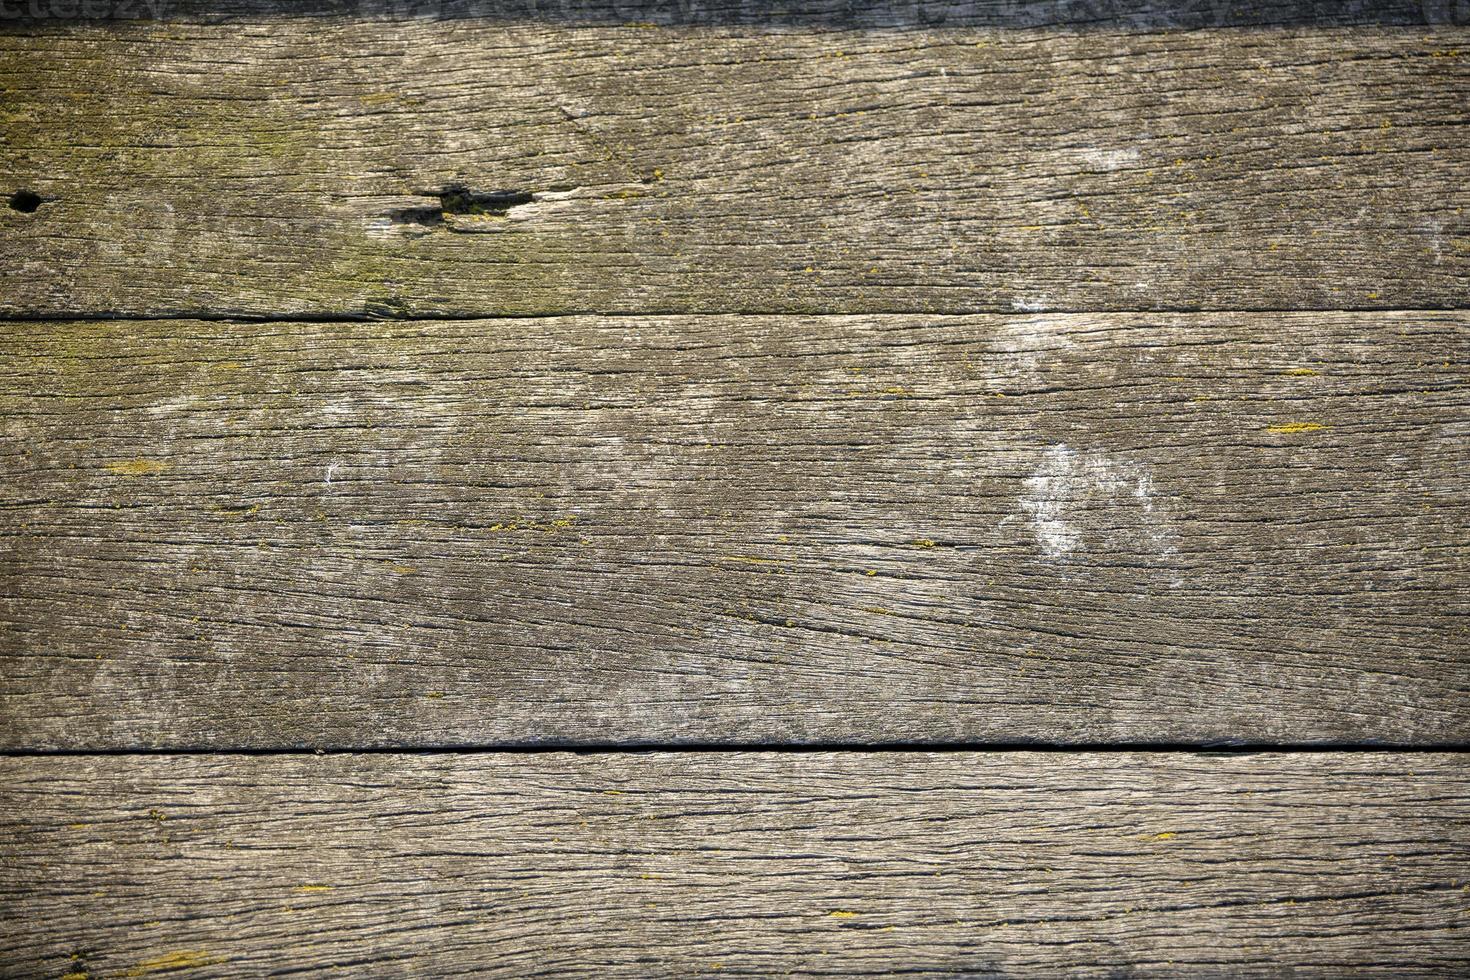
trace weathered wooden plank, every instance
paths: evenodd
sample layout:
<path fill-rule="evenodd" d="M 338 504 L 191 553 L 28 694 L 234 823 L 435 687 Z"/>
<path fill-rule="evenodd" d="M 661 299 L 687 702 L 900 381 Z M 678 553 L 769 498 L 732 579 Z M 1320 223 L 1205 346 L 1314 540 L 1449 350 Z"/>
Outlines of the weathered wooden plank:
<path fill-rule="evenodd" d="M 489 20 L 302 20 L 266 17 L 235 24 L 16 25 L 0 37 L 0 171 L 23 210 L 0 209 L 0 310 L 26 315 L 223 313 L 345 315 L 667 312 L 801 312 L 1460 307 L 1470 286 L 1467 30 L 1461 26 L 1152 33 L 972 28 L 777 31 L 756 26 L 573 25 Z"/>
<path fill-rule="evenodd" d="M 1212 28 L 1344 27 L 1465 25 L 1470 16 L 1456 0 L 1251 0 L 1227 4 L 1203 0 L 806 0 L 799 4 L 770 3 L 765 0 L 44 0 L 31 0 L 4 8 L 0 26 L 86 22 L 153 21 L 173 23 L 208 23 L 293 18 L 350 18 L 395 21 L 471 19 L 560 25 L 649 26 L 735 26 L 761 28 L 934 28 L 938 27 L 1037 28 L 1076 31 L 1155 31 Z"/>
<path fill-rule="evenodd" d="M 1466 892 L 1470 852 L 1470 780 L 1463 755 L 1264 755 L 1208 758 L 1177 754 L 702 754 L 42 758 L 0 760 L 0 965 L 8 975 L 136 976 L 164 970 L 238 976 L 314 973 L 336 967 L 377 976 L 1054 975 L 1463 976 L 1470 961 Z"/>
<path fill-rule="evenodd" d="M 0 340 L 1 601 L 0 744 L 11 747 L 438 745 L 539 741 L 1054 740 L 1463 743 L 1470 728 L 1467 619 L 1470 313 L 584 318 L 375 324 L 143 322 L 8 323 Z"/>

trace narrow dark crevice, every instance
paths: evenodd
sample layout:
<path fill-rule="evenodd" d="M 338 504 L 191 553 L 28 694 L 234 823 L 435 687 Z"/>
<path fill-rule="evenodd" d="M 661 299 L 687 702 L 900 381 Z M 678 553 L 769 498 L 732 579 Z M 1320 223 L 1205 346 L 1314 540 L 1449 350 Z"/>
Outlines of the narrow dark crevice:
<path fill-rule="evenodd" d="M 476 192 L 459 185 L 453 185 L 439 193 L 443 213 L 449 215 L 506 215 L 512 207 L 531 203 L 534 198 L 531 192 L 520 190 L 499 190 L 487 192 Z"/>
<path fill-rule="evenodd" d="M 463 185 L 454 184 L 441 189 L 417 192 L 418 196 L 438 202 L 433 204 L 390 211 L 386 216 L 390 224 L 410 226 L 422 230 L 444 227 L 450 230 L 458 230 L 446 222 L 446 217 L 507 217 L 512 209 L 534 202 L 535 194 L 529 191 L 516 189 L 510 190 L 475 191 Z"/>
<path fill-rule="evenodd" d="M 1350 742 L 1270 743 L 1225 741 L 1215 742 L 941 742 L 901 741 L 876 743 L 844 741 L 793 743 L 664 741 L 616 743 L 560 741 L 528 743 L 450 743 L 427 746 L 344 745 L 217 748 L 195 746 L 86 749 L 0 749 L 0 758 L 159 756 L 289 756 L 358 754 L 381 755 L 539 755 L 543 754 L 614 755 L 707 754 L 755 753 L 794 755 L 829 753 L 866 754 L 916 753 L 949 754 L 1043 753 L 1056 755 L 1113 753 L 1182 754 L 1211 757 L 1216 756 L 1343 754 L 1425 754 L 1470 753 L 1470 742 L 1407 744 Z"/>
<path fill-rule="evenodd" d="M 1458 306 L 1358 308 L 1316 307 L 1226 307 L 1182 306 L 1139 309 L 1051 308 L 1042 313 L 980 308 L 953 311 L 872 309 L 853 312 L 823 312 L 743 308 L 616 310 L 567 309 L 554 312 L 490 312 L 418 313 L 410 315 L 386 315 L 358 312 L 271 314 L 166 311 L 152 314 L 0 312 L 0 323 L 118 322 L 187 321 L 230 323 L 361 323 L 368 322 L 417 323 L 598 317 L 609 319 L 627 319 L 663 317 L 785 317 L 808 320 L 911 316 L 940 319 L 965 317 L 1032 318 L 1039 316 L 1138 316 L 1268 314 L 1306 314 L 1310 315 L 1459 314 L 1470 312 L 1470 305 Z"/>

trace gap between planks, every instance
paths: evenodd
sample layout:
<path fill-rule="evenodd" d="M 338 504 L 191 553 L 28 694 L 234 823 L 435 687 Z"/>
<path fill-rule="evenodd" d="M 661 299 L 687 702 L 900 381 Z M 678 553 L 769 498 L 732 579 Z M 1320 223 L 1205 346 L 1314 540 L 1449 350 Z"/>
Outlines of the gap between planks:
<path fill-rule="evenodd" d="M 643 311 L 615 310 L 572 310 L 532 313 L 494 313 L 417 314 L 410 316 L 384 316 L 344 313 L 322 314 L 279 314 L 263 315 L 221 312 L 179 312 L 154 315 L 134 314 L 43 314 L 7 313 L 0 317 L 0 323 L 108 323 L 182 321 L 273 324 L 278 323 L 372 323 L 409 324 L 421 322 L 467 322 L 491 320 L 528 320 L 588 317 L 643 319 L 666 317 L 790 317 L 833 320 L 858 318 L 922 316 L 937 319 L 976 317 L 1023 318 L 1045 315 L 1085 316 L 1094 315 L 1107 316 L 1273 314 L 1367 315 L 1452 314 L 1470 311 L 1470 306 L 1400 306 L 1377 308 L 1322 308 L 1303 306 L 1234 306 L 1230 307 L 1172 306 L 1142 309 L 1116 310 L 1093 308 L 1050 308 L 1043 310 L 952 310 L 938 311 L 908 310 L 871 313 L 862 311 L 804 313 L 779 310 L 721 308 L 688 312 L 658 309 Z"/>
<path fill-rule="evenodd" d="M 562 742 L 539 744 L 452 744 L 437 746 L 347 746 L 206 748 L 202 747 L 149 747 L 92 749 L 46 748 L 0 749 L 0 758 L 175 756 L 240 756 L 381 755 L 425 756 L 446 755 L 667 755 L 756 753 L 790 755 L 841 753 L 854 756 L 921 752 L 929 754 L 1011 754 L 1032 753 L 1054 755 L 1085 754 L 1186 754 L 1204 757 L 1239 757 L 1257 755 L 1311 755 L 1340 754 L 1377 755 L 1470 753 L 1470 743 L 1252 743 L 1130 742 L 1049 743 L 1021 742 L 925 742 L 903 741 L 875 743 L 668 742 L 615 744 Z"/>

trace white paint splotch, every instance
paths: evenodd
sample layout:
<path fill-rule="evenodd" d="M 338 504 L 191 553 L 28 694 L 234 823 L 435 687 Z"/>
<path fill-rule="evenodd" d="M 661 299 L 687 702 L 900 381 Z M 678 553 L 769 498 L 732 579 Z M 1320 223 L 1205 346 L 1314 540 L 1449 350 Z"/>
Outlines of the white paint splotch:
<path fill-rule="evenodd" d="M 1021 501 L 1021 507 L 1030 517 L 1037 541 L 1043 552 L 1050 557 L 1061 557 L 1077 550 L 1081 543 L 1080 531 L 1067 519 L 1076 478 L 1076 453 L 1065 445 L 1057 445 L 1048 450 L 1041 464 L 1025 482 L 1027 494 Z"/>
<path fill-rule="evenodd" d="M 1024 480 L 1025 493 L 1019 504 L 1031 523 L 1039 548 L 1048 558 L 1063 558 L 1092 545 L 1115 551 L 1141 551 L 1161 555 L 1171 555 L 1176 549 L 1170 519 L 1157 498 L 1152 478 L 1137 464 L 1117 460 L 1102 452 L 1077 450 L 1065 443 L 1048 447 L 1032 474 Z"/>
<path fill-rule="evenodd" d="M 994 364 L 999 375 L 1010 380 L 1026 380 L 1035 374 L 1038 368 L 1058 362 L 1076 345 L 1070 333 L 1073 324 L 1065 318 L 1029 315 L 1008 317 L 997 327 L 987 346 L 986 360 Z"/>
<path fill-rule="evenodd" d="M 1027 295 L 1013 297 L 1011 303 L 1012 309 L 1019 312 L 1041 312 L 1049 309 L 1054 305 L 1050 295 Z"/>
<path fill-rule="evenodd" d="M 1077 151 L 1078 160 L 1085 168 L 1095 171 L 1116 171 L 1132 168 L 1140 162 L 1140 152 L 1136 147 L 1108 148 L 1085 148 Z"/>

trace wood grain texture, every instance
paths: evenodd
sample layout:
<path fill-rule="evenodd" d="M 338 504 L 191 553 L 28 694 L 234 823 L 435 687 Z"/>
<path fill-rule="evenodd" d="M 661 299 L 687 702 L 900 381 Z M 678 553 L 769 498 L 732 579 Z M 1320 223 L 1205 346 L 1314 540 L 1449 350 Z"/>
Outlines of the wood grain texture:
<path fill-rule="evenodd" d="M 33 211 L 0 210 L 0 310 L 19 315 L 166 314 L 358 315 L 1045 310 L 1459 308 L 1470 289 L 1467 29 L 1460 26 L 1150 32 L 981 27 L 834 29 L 632 23 L 604 25 L 479 20 L 258 19 L 228 24 L 13 24 L 0 37 L 0 178 L 43 199 Z"/>
<path fill-rule="evenodd" d="M 583 318 L 401 323 L 12 322 L 0 338 L 1 637 L 0 744 L 10 748 L 477 745 L 555 740 L 590 742 L 994 740 L 1464 743 L 1470 728 L 1467 622 L 1470 315 L 1308 314 Z"/>
<path fill-rule="evenodd" d="M 0 968 L 14 976 L 285 975 L 331 971 L 377 976 L 956 976 L 1463 976 L 1470 963 L 1466 886 L 1470 855 L 1470 774 L 1462 755 L 1266 755 L 1209 758 L 1178 754 L 703 754 L 626 755 L 86 757 L 0 760 Z"/>
<path fill-rule="evenodd" d="M 216 23 L 297 18 L 367 20 L 394 22 L 472 19 L 481 21 L 563 26 L 731 26 L 766 29 L 794 28 L 933 29 L 943 27 L 1145 32 L 1213 28 L 1309 28 L 1463 26 L 1470 21 L 1470 13 L 1459 0 L 1241 0 L 1227 4 L 1201 0 L 806 0 L 799 4 L 770 3 L 765 0 L 49 0 L 30 0 L 0 8 L 0 27 L 117 22 Z"/>

